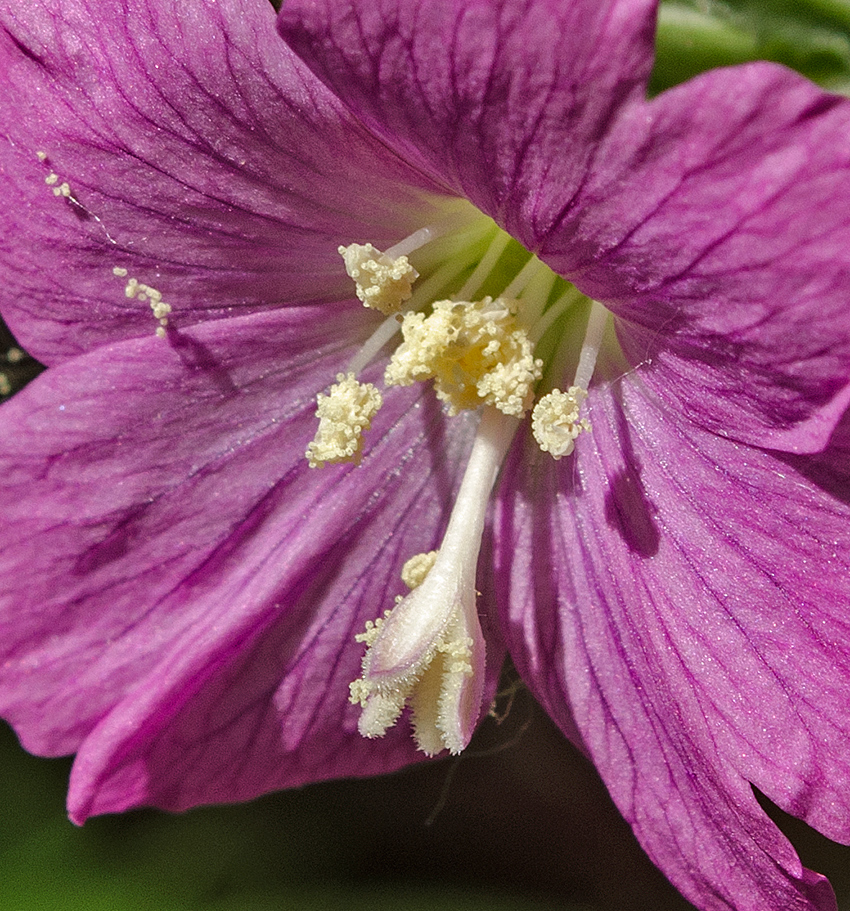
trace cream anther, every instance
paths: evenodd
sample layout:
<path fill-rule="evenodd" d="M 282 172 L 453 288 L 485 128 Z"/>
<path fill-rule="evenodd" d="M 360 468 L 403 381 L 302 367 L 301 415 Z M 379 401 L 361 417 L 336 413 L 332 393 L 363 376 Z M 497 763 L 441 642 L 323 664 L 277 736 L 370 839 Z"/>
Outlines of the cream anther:
<path fill-rule="evenodd" d="M 455 754 L 467 746 L 480 713 L 485 671 L 485 645 L 476 609 L 475 575 L 487 504 L 496 475 L 519 422 L 492 409 L 485 409 L 443 541 L 432 566 L 419 585 L 380 619 L 370 624 L 357 640 L 367 643 L 362 678 L 351 684 L 351 701 L 362 706 L 359 730 L 366 737 L 380 737 L 396 722 L 406 704 L 411 707 L 415 738 L 420 749 L 430 756 L 446 748 Z"/>
<path fill-rule="evenodd" d="M 404 255 L 393 258 L 379 251 L 371 244 L 364 245 L 354 244 L 339 247 L 338 251 L 343 258 L 347 274 L 355 281 L 357 297 L 367 306 L 389 315 L 399 310 L 404 302 L 412 296 L 412 283 L 418 278 L 418 274 Z"/>
<path fill-rule="evenodd" d="M 532 433 L 542 451 L 550 453 L 556 460 L 573 452 L 576 439 L 581 433 L 591 431 L 591 422 L 580 417 L 580 408 L 586 398 L 609 316 L 608 310 L 593 300 L 573 384 L 566 392 L 556 389 L 541 398 L 536 404 L 532 413 Z"/>
<path fill-rule="evenodd" d="M 413 590 L 421 585 L 424 580 L 436 561 L 438 551 L 431 551 L 429 552 L 417 554 L 406 561 L 401 570 L 401 576 L 402 580 L 409 589 Z"/>
<path fill-rule="evenodd" d="M 542 451 L 550 453 L 556 460 L 572 453 L 576 439 L 580 433 L 590 431 L 591 426 L 588 420 L 580 418 L 580 406 L 587 396 L 586 390 L 573 385 L 567 392 L 554 390 L 541 398 L 536 404 L 532 413 L 532 430 L 534 437 Z"/>
<path fill-rule="evenodd" d="M 309 444 L 305 454 L 311 468 L 322 467 L 326 464 L 345 462 L 359 462 L 362 450 L 363 432 L 371 427 L 371 420 L 381 407 L 382 397 L 373 384 L 358 382 L 353 373 L 345 374 L 339 373 L 336 378 L 337 382 L 326 394 L 318 394 L 316 415 L 319 419 L 319 427 L 313 440 Z"/>
<path fill-rule="evenodd" d="M 516 319 L 517 302 L 487 297 L 477 302 L 437 301 L 431 314 L 407 313 L 402 324 L 403 342 L 394 353 L 384 375 L 387 385 L 406 385 L 434 378 L 437 397 L 448 404 L 450 416 L 486 403 L 509 415 L 521 416 L 529 406 L 535 385 L 542 373 L 542 362 L 534 358 L 531 340 Z"/>

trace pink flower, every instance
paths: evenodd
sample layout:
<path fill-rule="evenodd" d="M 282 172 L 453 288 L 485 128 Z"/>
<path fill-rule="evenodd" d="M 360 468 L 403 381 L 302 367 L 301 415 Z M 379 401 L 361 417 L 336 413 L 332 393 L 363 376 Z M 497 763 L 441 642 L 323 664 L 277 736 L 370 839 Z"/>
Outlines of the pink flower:
<path fill-rule="evenodd" d="M 406 705 L 424 752 L 462 748 L 493 692 L 506 643 L 522 677 L 569 737 L 592 759 L 646 851 L 700 909 L 834 909 L 829 883 L 807 870 L 755 801 L 751 786 L 834 839 L 850 841 L 850 530 L 850 383 L 850 105 L 767 63 L 711 73 L 647 102 L 655 2 L 632 0 L 289 0 L 277 26 L 266 0 L 28 0 L 0 0 L 2 313 L 23 346 L 50 368 L 0 410 L 3 513 L 0 708 L 32 752 L 77 753 L 68 802 L 74 820 L 148 803 L 177 810 L 336 776 L 379 774 L 420 758 Z M 347 259 L 384 293 L 390 274 L 409 316 L 387 373 L 391 324 L 355 299 Z M 311 468 L 304 453 L 316 433 L 316 399 L 343 374 L 326 405 L 328 446 L 360 463 Z M 426 580 L 394 608 L 404 562 L 441 546 Z M 444 367 L 448 341 L 463 348 L 463 371 Z M 338 247 L 369 243 L 378 251 L 339 258 Z M 476 264 L 505 247 L 479 281 Z"/>

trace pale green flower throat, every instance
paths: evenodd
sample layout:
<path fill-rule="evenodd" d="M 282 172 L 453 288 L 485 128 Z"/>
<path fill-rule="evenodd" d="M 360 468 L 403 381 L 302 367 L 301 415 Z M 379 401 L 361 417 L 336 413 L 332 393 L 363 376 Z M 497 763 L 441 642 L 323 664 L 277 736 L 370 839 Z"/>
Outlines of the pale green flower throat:
<path fill-rule="evenodd" d="M 449 417 L 468 410 L 480 411 L 479 428 L 441 547 L 436 553 L 412 555 L 401 575 L 412 591 L 356 638 L 367 645 L 360 678 L 351 684 L 351 701 L 362 707 L 358 730 L 366 737 L 381 737 L 409 706 L 417 745 L 430 756 L 446 748 L 455 754 L 467 745 L 480 713 L 485 674 L 484 643 L 475 603 L 476 566 L 490 493 L 516 429 L 530 410 L 533 435 L 541 449 L 557 460 L 573 451 L 576 438 L 592 429 L 582 409 L 609 314 L 602 306 L 589 300 L 472 206 L 464 202 L 436 223 L 418 231 L 383 252 L 368 243 L 338 248 L 362 304 L 388 316 L 327 392 L 318 396 L 318 432 L 305 453 L 311 467 L 361 459 L 364 435 L 382 404 L 382 393 L 371 383 L 362 383 L 357 376 L 400 331 L 402 336 L 384 372 L 384 387 L 429 381 Z M 565 391 L 551 387 L 565 371 L 567 324 L 574 325 L 576 311 L 588 314 L 573 381 Z M 551 390 L 534 401 L 538 386 L 545 384 Z"/>

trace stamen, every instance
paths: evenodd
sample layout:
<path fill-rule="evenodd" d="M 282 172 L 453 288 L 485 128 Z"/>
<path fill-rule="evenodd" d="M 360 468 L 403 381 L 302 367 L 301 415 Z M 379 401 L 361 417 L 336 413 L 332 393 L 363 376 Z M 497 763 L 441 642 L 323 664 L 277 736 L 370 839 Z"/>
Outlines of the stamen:
<path fill-rule="evenodd" d="M 380 737 L 396 722 L 406 703 L 412 707 L 416 744 L 429 756 L 446 749 L 456 754 L 466 747 L 479 716 L 484 682 L 485 646 L 476 608 L 475 576 L 486 511 L 493 484 L 519 422 L 491 408 L 485 408 L 443 541 L 431 568 L 420 585 L 375 623 L 370 623 L 359 639 L 369 646 L 363 660 L 363 677 L 351 684 L 351 701 L 363 707 L 358 729 L 366 737 Z"/>
<path fill-rule="evenodd" d="M 441 299 L 440 292 L 444 291 L 464 270 L 468 266 L 463 257 L 458 256 L 449 259 L 440 266 L 426 279 L 418 283 L 410 302 L 410 309 L 418 309 L 424 305 L 432 303 L 435 299 Z"/>
<path fill-rule="evenodd" d="M 592 301 L 584 340 L 579 359 L 574 381 L 574 385 L 587 389 L 595 367 L 606 325 L 610 314 L 599 302 Z"/>
<path fill-rule="evenodd" d="M 532 433 L 542 451 L 550 453 L 556 460 L 572 453 L 576 439 L 580 434 L 591 430 L 591 423 L 586 419 L 580 418 L 580 408 L 588 394 L 587 390 L 594 370 L 609 314 L 600 303 L 592 301 L 584 340 L 580 354 L 573 385 L 565 392 L 556 389 L 541 398 L 536 404 L 532 413 Z"/>
<path fill-rule="evenodd" d="M 568 288 L 537 320 L 532 323 L 533 327 L 529 333 L 530 338 L 535 345 L 540 341 L 553 323 L 569 309 L 582 296 L 573 288 Z"/>
<path fill-rule="evenodd" d="M 359 383 L 352 372 L 347 375 L 341 373 L 336 376 L 337 383 L 331 387 L 328 394 L 318 394 L 316 415 L 319 419 L 319 426 L 315 436 L 308 446 L 305 454 L 311 468 L 322 467 L 326 464 L 354 461 L 359 462 L 362 450 L 363 432 L 371 427 L 371 419 L 381 407 L 382 399 L 374 385 Z"/>
<path fill-rule="evenodd" d="M 438 551 L 429 551 L 431 552 L 417 554 L 406 561 L 401 570 L 401 576 L 402 580 L 408 588 L 412 590 L 419 587 L 427 576 L 428 572 L 432 569 L 438 555 Z"/>
<path fill-rule="evenodd" d="M 460 209 L 452 212 L 436 222 L 418 230 L 386 250 L 382 252 L 369 243 L 340 246 L 337 251 L 343 256 L 347 273 L 356 282 L 356 294 L 365 306 L 378 310 L 386 315 L 396 312 L 411 297 L 413 284 L 419 276 L 418 271 L 408 262 L 408 255 L 439 238 L 460 230 L 476 221 L 482 220 L 482 216 L 469 206 L 465 205 Z"/>
<path fill-rule="evenodd" d="M 473 221 L 467 211 L 461 211 L 434 225 L 421 229 L 388 250 L 385 255 L 398 255 L 401 250 L 416 250 L 414 243 L 427 244 L 445 235 L 456 226 L 462 230 L 457 249 L 426 278 L 418 283 L 405 309 L 417 309 L 433 301 L 451 285 L 453 281 L 466 267 L 470 249 L 477 247 L 482 235 L 482 229 L 491 230 L 493 225 L 480 215 Z M 389 318 L 376 329 L 348 365 L 346 372 L 360 373 L 401 328 L 401 322 L 396 318 Z"/>
<path fill-rule="evenodd" d="M 543 334 L 537 335 L 537 323 L 541 321 L 545 310 L 548 314 L 547 305 L 558 277 L 544 264 L 538 261 L 536 270 L 532 273 L 528 282 L 521 292 L 521 317 L 523 324 L 529 329 L 529 336 L 535 344 Z"/>
<path fill-rule="evenodd" d="M 454 232 L 481 218 L 481 214 L 475 211 L 472 207 L 466 205 L 459 210 L 451 213 L 434 223 L 418 230 L 386 250 L 385 255 L 392 258 L 406 256 L 438 238 Z"/>
<path fill-rule="evenodd" d="M 575 440 L 581 432 L 590 430 L 592 425 L 585 419 L 580 419 L 579 413 L 582 402 L 587 398 L 587 391 L 577 386 L 571 386 L 566 393 L 556 389 L 541 398 L 536 404 L 532 413 L 532 432 L 541 450 L 550 453 L 556 461 L 573 452 Z"/>
<path fill-rule="evenodd" d="M 397 317 L 393 316 L 383 321 L 367 340 L 349 363 L 346 372 L 357 375 L 368 365 L 390 339 L 399 332 L 401 325 Z"/>
<path fill-rule="evenodd" d="M 500 258 L 510 242 L 511 238 L 504 232 L 499 231 L 496 234 L 487 251 L 463 286 L 454 297 L 458 300 L 468 300 L 477 292 Z"/>
<path fill-rule="evenodd" d="M 506 299 L 513 299 L 518 298 L 537 272 L 544 269 L 551 274 L 551 270 L 540 261 L 536 256 L 532 256 L 502 293 L 501 296 Z"/>
<path fill-rule="evenodd" d="M 368 243 L 364 245 L 354 244 L 339 247 L 338 251 L 343 258 L 347 274 L 355 281 L 357 297 L 368 307 L 378 310 L 386 315 L 396 312 L 412 293 L 412 284 L 418 277 L 419 273 L 410 265 L 406 256 L 392 257 L 378 250 L 372 244 Z"/>
<path fill-rule="evenodd" d="M 384 380 L 387 385 L 407 385 L 433 378 L 437 397 L 448 404 L 450 415 L 485 404 L 493 405 L 505 414 L 520 416 L 529 406 L 534 387 L 542 374 L 542 362 L 535 359 L 528 335 L 516 321 L 516 302 L 486 297 L 480 302 L 437 301 L 430 316 L 419 313 L 406 313 L 402 326 L 404 341 L 394 353 L 386 369 Z"/>

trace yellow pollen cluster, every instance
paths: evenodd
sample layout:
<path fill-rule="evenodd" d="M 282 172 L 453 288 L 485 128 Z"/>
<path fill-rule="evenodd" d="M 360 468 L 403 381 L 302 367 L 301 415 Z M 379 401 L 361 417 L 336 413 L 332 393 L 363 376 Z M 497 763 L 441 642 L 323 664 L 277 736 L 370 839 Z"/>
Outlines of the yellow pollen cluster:
<path fill-rule="evenodd" d="M 438 551 L 434 550 L 426 553 L 417 554 L 407 560 L 401 570 L 401 576 L 402 580 L 407 587 L 412 590 L 420 586 L 436 561 Z"/>
<path fill-rule="evenodd" d="M 125 296 L 129 299 L 135 299 L 142 302 L 148 301 L 154 317 L 159 323 L 155 334 L 160 338 L 164 338 L 166 333 L 165 328 L 168 324 L 168 316 L 172 310 L 171 305 L 163 301 L 161 292 L 149 285 L 140 282 L 135 278 L 129 277 L 125 287 Z M 120 267 L 114 267 L 112 271 L 116 277 L 126 278 L 128 274 L 127 269 Z"/>
<path fill-rule="evenodd" d="M 419 748 L 427 755 L 435 755 L 446 747 L 455 756 L 463 750 L 464 744 L 451 742 L 452 715 L 456 712 L 460 694 L 473 672 L 472 657 L 473 641 L 471 637 L 462 636 L 454 639 L 446 637 L 437 647 L 434 656 L 408 697 L 408 703 L 411 707 L 414 738 Z"/>
<path fill-rule="evenodd" d="M 321 467 L 327 464 L 351 461 L 358 462 L 362 451 L 362 433 L 371 426 L 371 420 L 381 407 L 382 397 L 373 384 L 357 382 L 353 373 L 345 374 L 339 373 L 336 378 L 338 382 L 330 388 L 328 395 L 318 394 L 316 415 L 319 419 L 319 426 L 315 436 L 308 446 L 305 454 L 311 467 Z"/>
<path fill-rule="evenodd" d="M 59 176 L 55 173 L 51 172 L 45 179 L 45 183 L 52 188 L 52 191 L 55 196 L 62 196 L 66 198 L 70 198 L 72 194 L 71 193 L 70 185 L 66 182 L 59 183 Z"/>
<path fill-rule="evenodd" d="M 370 620 L 366 621 L 364 632 L 355 635 L 355 641 L 359 643 L 364 643 L 368 646 L 373 645 L 379 633 L 383 621 L 391 615 L 391 610 L 384 611 L 384 616 L 373 621 Z M 351 684 L 352 694 L 355 684 Z M 400 601 L 400 596 L 395 600 Z M 363 681 L 358 681 L 361 685 Z"/>
<path fill-rule="evenodd" d="M 45 184 L 51 189 L 54 196 L 59 197 L 63 197 L 76 202 L 73 197 L 69 183 L 65 181 L 60 182 L 60 176 L 51 170 L 44 180 Z M 48 154 L 44 151 L 36 151 L 36 157 L 40 162 L 46 163 L 48 159 Z"/>
<path fill-rule="evenodd" d="M 393 258 L 376 249 L 371 243 L 366 245 L 354 244 L 339 247 L 338 251 L 343 258 L 347 273 L 355 282 L 357 296 L 366 306 L 377 310 L 386 315 L 397 312 L 405 301 L 412 296 L 412 284 L 418 277 L 418 272 L 410 265 L 406 256 Z"/>
<path fill-rule="evenodd" d="M 0 357 L 0 360 L 11 366 L 21 363 L 25 359 L 26 355 L 20 348 L 13 346 L 6 351 L 5 356 Z M 0 398 L 11 395 L 13 388 L 12 379 L 7 373 L 0 370 Z"/>
<path fill-rule="evenodd" d="M 565 392 L 555 389 L 541 398 L 536 404 L 532 413 L 532 432 L 542 451 L 550 453 L 555 460 L 572 453 L 576 438 L 583 432 L 590 431 L 591 425 L 587 419 L 579 419 L 580 407 L 587 396 L 586 390 L 577 386 L 572 386 Z"/>
<path fill-rule="evenodd" d="M 487 297 L 477 302 L 437 301 L 429 317 L 417 312 L 405 314 L 402 326 L 404 341 L 394 353 L 384 375 L 387 385 L 406 385 L 434 378 L 437 397 L 448 404 L 450 415 L 485 404 L 492 405 L 505 414 L 520 417 L 529 407 L 535 385 L 542 375 L 542 361 L 533 357 L 533 346 L 526 331 L 516 320 L 516 302 Z"/>

